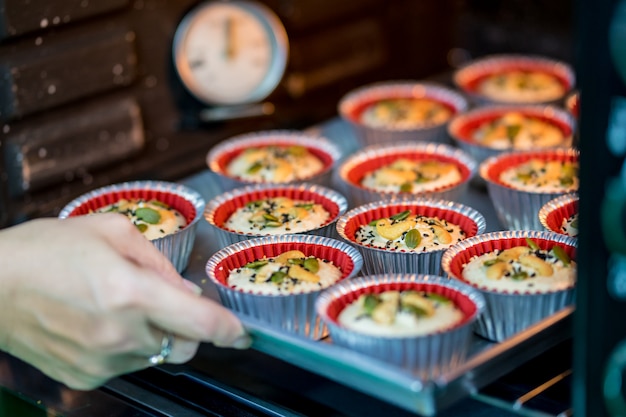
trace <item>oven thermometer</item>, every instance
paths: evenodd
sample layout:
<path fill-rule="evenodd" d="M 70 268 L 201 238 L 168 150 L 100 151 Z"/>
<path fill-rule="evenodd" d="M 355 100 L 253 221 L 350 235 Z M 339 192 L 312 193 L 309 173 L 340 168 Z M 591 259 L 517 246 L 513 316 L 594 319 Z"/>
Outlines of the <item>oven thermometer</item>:
<path fill-rule="evenodd" d="M 246 117 L 257 114 L 265 114 L 274 108 L 270 103 L 260 103 L 276 89 L 284 74 L 288 58 L 288 41 L 285 29 L 278 17 L 269 8 L 259 3 L 241 0 L 221 1 L 202 2 L 185 15 L 175 32 L 173 47 L 173 57 L 176 71 L 186 89 L 199 101 L 210 107 L 203 113 L 205 119 L 218 119 L 238 117 Z"/>

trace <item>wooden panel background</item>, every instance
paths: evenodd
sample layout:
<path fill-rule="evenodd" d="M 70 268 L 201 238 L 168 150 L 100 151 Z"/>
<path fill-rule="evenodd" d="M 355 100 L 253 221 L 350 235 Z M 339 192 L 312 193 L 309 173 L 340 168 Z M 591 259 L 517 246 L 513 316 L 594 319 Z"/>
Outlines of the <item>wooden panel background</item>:
<path fill-rule="evenodd" d="M 199 122 L 197 116 L 202 107 L 182 87 L 172 68 L 171 45 L 175 29 L 186 12 L 199 2 L 193 0 L 0 0 L 0 227 L 41 215 L 56 215 L 63 205 L 78 195 L 99 186 L 132 179 L 152 179 L 175 180 L 205 168 L 205 155 L 214 144 L 233 135 L 249 131 L 277 128 L 303 128 L 335 116 L 337 100 L 349 90 L 364 83 L 392 78 L 419 78 L 447 68 L 446 55 L 452 44 L 455 1 L 423 0 L 345 0 L 264 0 L 283 20 L 290 40 L 292 56 L 284 79 L 270 99 L 276 105 L 276 113 L 269 117 L 208 124 Z M 124 131 L 125 144 L 98 143 L 97 138 L 107 123 L 111 130 Z M 141 136 L 132 135 L 138 125 L 142 128 Z M 438 32 L 434 39 L 430 34 L 435 28 Z M 54 125 L 54 135 L 46 135 Z"/>

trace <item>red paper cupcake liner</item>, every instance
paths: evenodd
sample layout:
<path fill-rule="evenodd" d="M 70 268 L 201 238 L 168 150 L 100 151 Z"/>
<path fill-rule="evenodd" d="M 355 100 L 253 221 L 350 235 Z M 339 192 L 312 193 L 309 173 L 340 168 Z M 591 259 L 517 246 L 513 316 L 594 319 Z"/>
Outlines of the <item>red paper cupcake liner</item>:
<path fill-rule="evenodd" d="M 579 200 L 577 195 L 573 194 L 570 194 L 556 198 L 550 201 L 540 210 L 539 215 L 540 220 L 546 229 L 558 233 L 565 234 L 562 228 L 564 220 L 568 219 L 578 212 L 578 204 Z"/>
<path fill-rule="evenodd" d="M 214 268 L 214 272 L 217 280 L 220 284 L 228 287 L 227 281 L 229 273 L 234 270 L 242 267 L 248 263 L 259 259 L 275 257 L 285 252 L 292 250 L 298 250 L 302 252 L 307 256 L 314 256 L 320 259 L 331 262 L 342 271 L 341 279 L 351 276 L 355 268 L 355 263 L 352 257 L 348 256 L 345 251 L 338 247 L 328 246 L 313 242 L 301 241 L 276 242 L 275 239 L 262 238 L 263 240 L 256 240 L 256 242 L 249 242 L 250 246 L 237 251 L 233 250 L 231 254 L 223 258 Z"/>

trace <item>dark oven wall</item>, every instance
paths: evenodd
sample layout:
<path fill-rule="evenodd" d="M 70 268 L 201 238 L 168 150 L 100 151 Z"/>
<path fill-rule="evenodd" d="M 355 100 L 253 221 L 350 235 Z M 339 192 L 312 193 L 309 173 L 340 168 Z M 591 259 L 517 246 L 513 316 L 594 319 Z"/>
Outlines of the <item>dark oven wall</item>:
<path fill-rule="evenodd" d="M 135 179 L 175 180 L 205 168 L 206 153 L 212 145 L 235 134 L 264 129 L 299 129 L 335 116 L 337 100 L 350 89 L 368 82 L 387 79 L 418 78 L 447 69 L 446 55 L 452 44 L 452 25 L 457 2 L 433 0 L 291 0 L 267 0 L 263 1 L 283 20 L 290 42 L 290 56 L 286 73 L 278 87 L 269 98 L 276 108 L 274 115 L 214 123 L 200 123 L 196 116 L 200 107 L 181 85 L 173 70 L 171 48 L 175 29 L 186 12 L 199 2 L 189 0 L 3 0 L 0 4 L 0 143 L 2 174 L 0 181 L 0 227 L 38 216 L 56 215 L 62 206 L 76 196 L 99 186 Z"/>

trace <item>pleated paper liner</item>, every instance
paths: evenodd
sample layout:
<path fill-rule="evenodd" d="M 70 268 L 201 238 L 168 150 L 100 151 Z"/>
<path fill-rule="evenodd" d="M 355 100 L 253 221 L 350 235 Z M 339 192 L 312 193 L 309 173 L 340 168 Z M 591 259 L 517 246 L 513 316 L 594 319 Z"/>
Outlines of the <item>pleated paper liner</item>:
<path fill-rule="evenodd" d="M 454 200 L 460 198 L 470 180 L 474 176 L 477 166 L 475 161 L 463 151 L 448 145 L 432 143 L 414 143 L 407 142 L 390 145 L 370 146 L 356 153 L 344 161 L 339 168 L 339 179 L 353 206 L 380 200 L 390 200 L 396 198 L 407 199 L 424 196 Z M 462 179 L 457 182 L 438 187 L 432 190 L 418 193 L 401 192 L 397 193 L 378 191 L 364 187 L 361 183 L 366 174 L 388 165 L 402 158 L 417 161 L 435 161 L 451 163 L 458 167 Z"/>
<path fill-rule="evenodd" d="M 578 213 L 578 208 L 579 198 L 577 194 L 567 194 L 548 201 L 540 210 L 538 215 L 541 223 L 547 230 L 562 234 L 567 234 L 563 228 L 563 222 Z"/>
<path fill-rule="evenodd" d="M 327 329 L 319 320 L 315 310 L 315 300 L 323 289 L 303 293 L 281 294 L 274 295 L 262 294 L 230 287 L 227 282 L 230 271 L 243 267 L 246 263 L 266 257 L 273 257 L 290 250 L 299 250 L 308 256 L 314 256 L 330 262 L 341 269 L 342 275 L 340 281 L 350 279 L 358 274 L 362 266 L 362 259 L 358 251 L 348 244 L 334 239 L 309 235 L 284 235 L 252 239 L 231 245 L 212 255 L 206 264 L 206 273 L 210 280 L 216 287 L 222 303 L 230 309 L 255 318 L 273 327 L 305 337 L 319 339 L 327 335 Z"/>
<path fill-rule="evenodd" d="M 252 237 L 264 236 L 262 233 L 247 233 L 231 230 L 225 227 L 225 223 L 236 210 L 245 206 L 250 202 L 269 198 L 286 197 L 296 200 L 307 201 L 312 201 L 317 204 L 321 204 L 329 214 L 329 219 L 314 229 L 305 232 L 324 235 L 331 238 L 334 234 L 334 224 L 340 215 L 346 211 L 348 203 L 343 196 L 334 190 L 317 185 L 309 184 L 291 185 L 254 185 L 240 188 L 221 194 L 208 203 L 205 213 L 205 218 L 210 225 L 214 227 L 225 246 Z"/>
<path fill-rule="evenodd" d="M 579 158 L 579 151 L 571 148 L 550 149 L 526 151 L 506 152 L 486 159 L 479 167 L 480 177 L 485 181 L 489 195 L 501 225 L 508 230 L 544 230 L 537 216 L 541 207 L 551 200 L 561 195 L 575 191 L 568 187 L 564 187 L 562 191 L 528 191 L 516 189 L 502 182 L 500 178 L 504 171 L 534 159 L 545 161 L 578 162 Z"/>
<path fill-rule="evenodd" d="M 496 341 L 502 341 L 527 328 L 531 325 L 573 303 L 575 285 L 565 289 L 557 289 L 550 291 L 497 291 L 468 282 L 463 277 L 463 268 L 473 258 L 496 250 L 500 251 L 518 246 L 528 246 L 526 238 L 532 239 L 541 249 L 548 250 L 556 245 L 562 248 L 572 260 L 576 260 L 576 240 L 570 237 L 551 232 L 541 231 L 506 231 L 488 233 L 469 238 L 454 245 L 443 254 L 442 267 L 446 275 L 453 279 L 474 287 L 481 291 L 486 301 L 486 311 L 476 324 L 476 333 L 488 339 Z"/>

